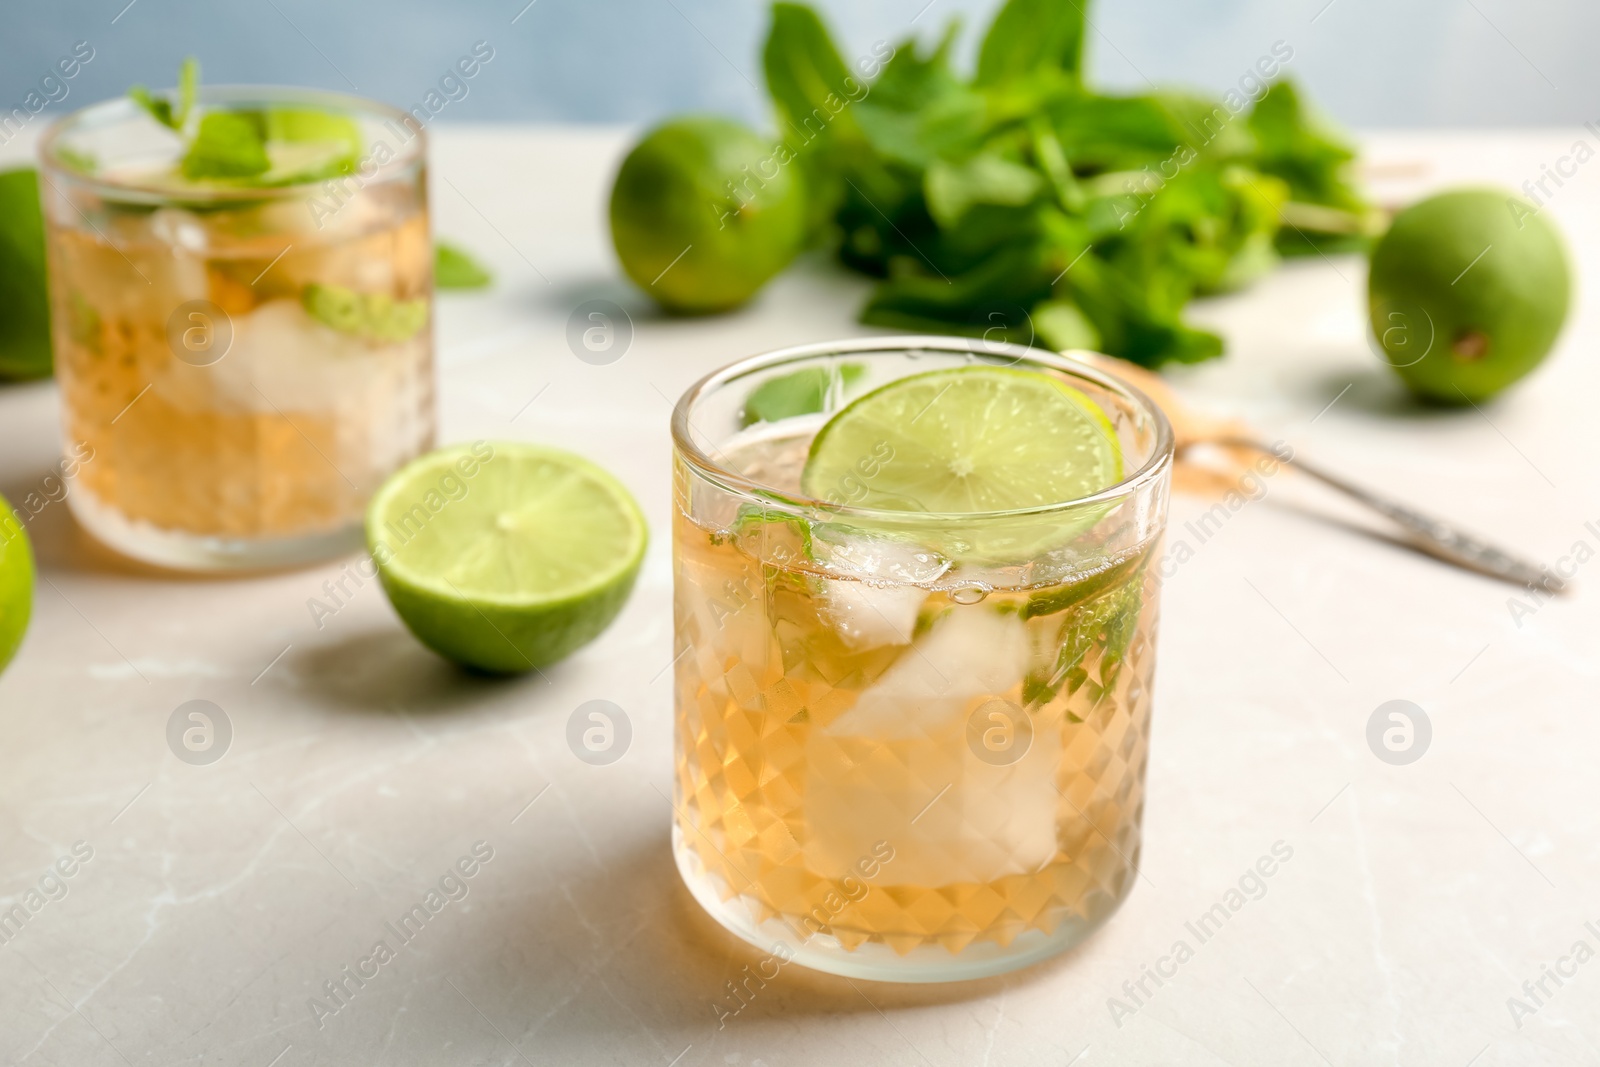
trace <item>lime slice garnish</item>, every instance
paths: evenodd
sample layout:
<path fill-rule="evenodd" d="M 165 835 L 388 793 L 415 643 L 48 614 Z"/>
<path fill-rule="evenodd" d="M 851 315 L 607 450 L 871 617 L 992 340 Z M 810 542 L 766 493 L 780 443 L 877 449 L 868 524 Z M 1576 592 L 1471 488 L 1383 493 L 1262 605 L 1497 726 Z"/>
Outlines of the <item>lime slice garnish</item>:
<path fill-rule="evenodd" d="M 897 380 L 854 401 L 828 421 L 813 441 L 802 477 L 803 492 L 822 499 L 841 481 L 860 486 L 849 501 L 856 506 L 883 510 L 963 514 L 1009 511 L 1069 502 L 1102 491 L 1122 478 L 1122 456 L 1113 426 L 1103 410 L 1081 392 L 1048 375 L 1013 368 L 965 367 L 922 373 Z"/>
<path fill-rule="evenodd" d="M 1114 427 L 1104 411 L 1084 393 L 1049 375 L 1013 368 L 974 366 L 922 373 L 899 379 L 855 400 L 832 417 L 813 440 L 800 484 L 807 495 L 825 500 L 842 498 L 854 506 L 885 511 L 965 516 L 1045 507 L 1091 496 L 1122 478 L 1122 455 Z M 1048 540 L 1061 543 L 1097 520 L 1103 512 L 1089 509 L 1072 521 L 1058 516 L 1021 518 L 996 524 L 993 538 L 978 537 L 976 523 L 954 539 L 954 553 L 963 556 L 1021 555 L 1040 550 Z M 896 527 L 907 533 L 923 533 L 910 523 Z"/>
<path fill-rule="evenodd" d="M 417 638 L 444 657 L 465 665 L 495 672 L 525 671 L 557 661 L 593 639 L 611 623 L 631 592 L 647 543 L 647 523 L 633 498 L 617 480 L 596 465 L 564 452 L 522 443 L 476 443 L 445 448 L 418 459 L 391 477 L 374 497 L 367 514 L 367 537 L 385 589 L 401 618 Z"/>

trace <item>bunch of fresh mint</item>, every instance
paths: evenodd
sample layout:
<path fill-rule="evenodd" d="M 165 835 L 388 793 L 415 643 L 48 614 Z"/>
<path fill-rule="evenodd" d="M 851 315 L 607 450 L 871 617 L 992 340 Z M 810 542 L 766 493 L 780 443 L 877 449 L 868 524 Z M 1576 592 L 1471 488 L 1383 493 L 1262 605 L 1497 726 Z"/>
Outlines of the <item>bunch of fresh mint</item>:
<path fill-rule="evenodd" d="M 1123 96 L 1098 93 L 1084 84 L 1082 62 L 1088 0 L 1006 0 L 981 43 L 973 77 L 957 76 L 950 63 L 955 25 L 930 53 L 911 40 L 899 45 L 870 82 L 859 76 L 880 64 L 847 66 L 815 11 L 801 3 L 776 3 L 764 54 L 766 80 L 788 145 L 808 179 L 815 241 L 834 243 L 846 265 L 883 279 L 861 315 L 866 323 L 904 329 L 964 334 L 1065 348 L 1094 348 L 1147 366 L 1204 360 L 1222 353 L 1222 338 L 1184 322 L 1183 309 L 1194 296 L 1242 287 L 1273 268 L 1282 256 L 1362 246 L 1375 216 L 1347 175 L 1354 151 L 1310 117 L 1291 82 L 1279 80 L 1246 110 L 1182 90 Z"/>

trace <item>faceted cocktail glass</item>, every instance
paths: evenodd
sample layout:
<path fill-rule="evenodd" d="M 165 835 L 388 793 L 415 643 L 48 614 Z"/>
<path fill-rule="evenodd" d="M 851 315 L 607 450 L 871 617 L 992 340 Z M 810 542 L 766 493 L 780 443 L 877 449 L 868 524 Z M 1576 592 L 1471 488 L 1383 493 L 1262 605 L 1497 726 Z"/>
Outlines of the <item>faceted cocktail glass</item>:
<path fill-rule="evenodd" d="M 830 973 L 891 981 L 941 981 L 999 974 L 1076 944 L 1112 913 L 1131 888 L 1139 860 L 1158 592 L 1152 562 L 1164 529 L 1173 437 L 1159 409 L 1135 389 L 1083 363 L 1031 349 L 948 338 L 880 338 L 786 350 L 746 360 L 707 376 L 681 399 L 673 416 L 676 701 L 675 857 L 691 893 L 723 927 L 765 950 Z M 1124 459 L 1122 481 L 1090 497 L 1022 511 L 969 515 L 868 510 L 851 503 L 897 456 L 881 441 L 822 500 L 802 495 L 798 485 L 811 440 L 831 413 L 865 391 L 918 372 L 978 364 L 1012 366 L 1053 376 L 1088 396 L 1105 412 Z M 754 422 L 745 402 L 763 383 L 800 372 L 811 376 L 814 412 Z"/>
<path fill-rule="evenodd" d="M 183 145 L 125 98 L 89 107 L 58 122 L 41 143 L 41 188 L 46 220 L 55 357 L 67 450 L 77 462 L 69 503 L 80 522 L 103 542 L 134 558 L 189 570 L 291 565 L 358 548 L 366 500 L 388 475 L 433 442 L 432 266 L 421 129 L 403 113 L 354 97 L 296 89 L 223 86 L 201 90 L 200 107 L 267 113 L 274 109 L 344 115 L 360 129 L 363 151 L 353 173 L 320 181 L 269 187 L 182 182 L 171 174 Z"/>

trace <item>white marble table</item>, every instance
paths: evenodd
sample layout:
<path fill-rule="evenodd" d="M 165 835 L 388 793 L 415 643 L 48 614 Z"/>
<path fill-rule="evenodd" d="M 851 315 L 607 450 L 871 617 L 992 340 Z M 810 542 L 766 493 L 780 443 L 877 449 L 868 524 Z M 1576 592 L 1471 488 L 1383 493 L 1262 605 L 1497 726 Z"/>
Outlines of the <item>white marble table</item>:
<path fill-rule="evenodd" d="M 307 605 L 341 564 L 247 580 L 177 578 L 125 564 L 92 544 L 57 503 L 30 523 L 41 573 L 31 633 L 0 684 L 0 909 L 25 896 L 60 858 L 73 875 L 0 951 L 0 1063 L 95 1065 L 532 1064 L 722 1065 L 1437 1064 L 1446 1067 L 1593 1063 L 1600 1055 L 1600 962 L 1584 962 L 1517 1019 L 1506 1004 L 1581 941 L 1600 950 L 1600 716 L 1596 710 L 1598 566 L 1578 574 L 1578 595 L 1514 619 L 1506 586 L 1458 573 L 1322 517 L 1347 515 L 1287 482 L 1231 516 L 1202 543 L 1183 528 L 1204 506 L 1179 499 L 1173 532 L 1196 549 L 1165 587 L 1143 878 L 1110 925 L 1064 959 L 1002 979 L 936 989 L 851 984 L 789 968 L 719 1030 L 723 981 L 756 957 L 697 914 L 670 862 L 668 410 L 681 389 L 711 366 L 770 347 L 848 335 L 865 286 L 819 262 L 793 271 L 744 312 L 711 321 L 663 321 L 617 277 L 603 226 L 604 190 L 625 140 L 615 131 L 445 129 L 433 150 L 437 228 L 492 260 L 501 282 L 489 295 L 447 296 L 440 309 L 442 438 L 519 437 L 571 447 L 616 471 L 644 503 L 656 534 L 635 597 L 605 636 L 542 679 L 465 678 L 414 644 L 370 583 L 319 629 Z M 1246 417 L 1310 455 L 1553 562 L 1580 541 L 1600 548 L 1595 300 L 1600 169 L 1571 178 L 1552 203 L 1590 280 L 1563 345 L 1536 379 L 1479 413 L 1412 409 L 1365 344 L 1359 261 L 1299 262 L 1245 294 L 1197 309 L 1233 340 L 1229 358 L 1173 377 L 1189 398 Z M 1371 138 L 1389 196 L 1468 178 L 1519 184 L 1569 149 L 1573 133 Z M 40 383 L 0 389 L 0 489 L 14 500 L 40 484 L 56 457 L 56 392 Z M 343 975 L 481 841 L 468 887 L 361 986 Z M 571 309 L 597 296 L 628 307 L 637 329 L 626 357 L 606 367 L 580 362 L 564 341 Z M 569 713 L 590 698 L 617 702 L 633 722 L 631 748 L 609 767 L 580 763 L 563 739 Z M 169 714 L 191 698 L 219 704 L 235 731 L 225 758 L 205 767 L 179 762 L 165 741 Z M 1417 763 L 1391 767 L 1368 750 L 1367 719 L 1389 699 L 1416 701 L 1432 721 L 1432 744 Z M 1293 856 L 1203 945 L 1186 930 L 1278 843 Z M 1172 977 L 1136 985 L 1183 938 L 1194 950 Z"/>

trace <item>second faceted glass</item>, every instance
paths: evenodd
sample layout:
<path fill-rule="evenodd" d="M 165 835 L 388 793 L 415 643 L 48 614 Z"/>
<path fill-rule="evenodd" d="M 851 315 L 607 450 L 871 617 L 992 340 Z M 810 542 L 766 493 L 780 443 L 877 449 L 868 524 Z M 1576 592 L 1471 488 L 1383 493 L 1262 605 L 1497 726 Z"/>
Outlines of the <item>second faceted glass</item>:
<path fill-rule="evenodd" d="M 132 557 L 193 570 L 303 563 L 357 548 L 367 499 L 385 477 L 433 442 L 432 271 L 421 130 L 404 114 L 348 96 L 290 89 L 215 86 L 200 92 L 201 120 L 226 114 L 265 138 L 267 171 L 251 177 L 191 177 L 183 141 L 125 98 L 69 115 L 48 134 L 41 148 L 57 379 L 61 386 L 67 447 L 78 473 L 69 500 L 76 516 L 97 537 Z"/>
<path fill-rule="evenodd" d="M 1163 416 L 1143 395 L 1087 365 L 1034 350 L 937 338 L 897 338 L 795 349 L 749 360 L 709 376 L 683 397 L 674 416 L 677 766 L 675 854 L 689 889 L 721 924 L 765 950 L 832 973 L 895 981 L 936 981 L 993 975 L 1069 948 L 1110 915 L 1131 888 L 1138 867 L 1157 609 L 1154 558 L 1163 529 L 1173 440 Z M 825 487 L 799 488 L 820 428 L 852 398 L 921 372 L 988 366 L 1040 375 L 1088 403 L 1121 463 L 1113 485 L 1085 497 L 1000 513 L 934 514 L 856 506 L 895 464 L 900 482 L 920 460 L 895 433 L 863 438 L 859 457 Z M 1005 419 L 1005 410 L 971 410 L 942 418 Z M 935 391 L 928 410 L 950 402 Z"/>

